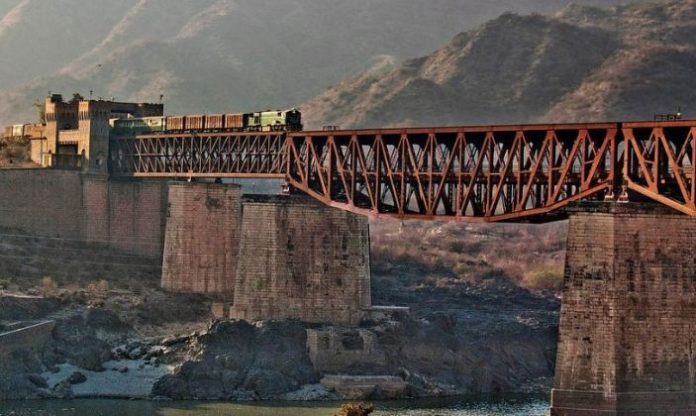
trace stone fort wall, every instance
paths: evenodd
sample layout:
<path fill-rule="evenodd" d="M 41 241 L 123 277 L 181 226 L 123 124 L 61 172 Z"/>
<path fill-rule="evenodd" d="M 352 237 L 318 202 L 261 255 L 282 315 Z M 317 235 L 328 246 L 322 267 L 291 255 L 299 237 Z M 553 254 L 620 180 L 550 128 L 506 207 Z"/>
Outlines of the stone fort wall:
<path fill-rule="evenodd" d="M 166 216 L 167 182 L 110 182 L 106 177 L 83 175 L 75 171 L 32 169 L 0 170 L 0 227 L 7 233 L 17 233 L 49 238 L 100 243 L 106 244 L 125 253 L 155 258 L 161 258 Z"/>

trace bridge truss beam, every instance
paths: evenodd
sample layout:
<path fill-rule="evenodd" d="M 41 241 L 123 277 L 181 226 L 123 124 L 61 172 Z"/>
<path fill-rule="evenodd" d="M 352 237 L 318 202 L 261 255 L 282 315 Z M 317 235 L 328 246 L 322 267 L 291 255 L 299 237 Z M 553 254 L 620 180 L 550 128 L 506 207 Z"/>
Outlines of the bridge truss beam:
<path fill-rule="evenodd" d="M 286 180 L 294 189 L 306 193 L 328 205 L 361 214 L 382 217 L 471 221 L 551 221 L 560 215 L 559 209 L 575 201 L 625 198 L 629 196 L 655 200 L 687 214 L 696 216 L 696 121 L 670 121 L 666 122 L 498 126 L 421 129 L 417 128 L 315 132 L 255 132 L 156 134 L 111 139 L 110 147 L 110 173 L 116 177 L 207 178 L 273 178 Z"/>
<path fill-rule="evenodd" d="M 281 132 L 234 132 L 230 133 L 165 134 L 139 135 L 135 137 L 115 138 L 110 141 L 110 171 L 113 176 L 132 177 L 191 178 L 285 178 L 286 155 L 285 134 Z"/>
<path fill-rule="evenodd" d="M 660 123 L 624 123 L 622 134 L 624 138 L 624 144 L 621 149 L 628 157 L 624 159 L 622 175 L 628 189 L 648 198 L 664 204 L 689 215 L 696 216 L 696 141 L 696 121 L 673 121 Z"/>
<path fill-rule="evenodd" d="M 305 133 L 293 133 L 288 140 L 289 181 L 292 186 L 315 197 L 325 203 L 358 213 L 401 218 L 457 220 L 510 221 L 547 214 L 575 200 L 591 198 L 603 198 L 613 187 L 615 169 L 612 157 L 616 144 L 617 125 L 595 125 L 519 126 L 446 129 L 422 129 Z"/>

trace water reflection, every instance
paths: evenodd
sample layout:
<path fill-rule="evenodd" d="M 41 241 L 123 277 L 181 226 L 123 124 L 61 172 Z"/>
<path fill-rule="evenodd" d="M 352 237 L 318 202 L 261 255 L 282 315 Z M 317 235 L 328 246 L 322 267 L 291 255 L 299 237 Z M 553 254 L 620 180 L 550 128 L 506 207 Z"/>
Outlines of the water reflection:
<path fill-rule="evenodd" d="M 74 400 L 70 401 L 40 401 L 0 402 L 0 416 L 120 416 L 124 415 L 153 416 L 257 416 L 332 416 L 340 403 L 331 402 L 311 403 L 247 403 L 174 401 L 168 402 L 130 401 L 118 400 Z M 376 416 L 545 416 L 548 411 L 548 402 L 544 398 L 524 396 L 489 396 L 483 397 L 454 398 L 385 402 L 377 402 Z"/>

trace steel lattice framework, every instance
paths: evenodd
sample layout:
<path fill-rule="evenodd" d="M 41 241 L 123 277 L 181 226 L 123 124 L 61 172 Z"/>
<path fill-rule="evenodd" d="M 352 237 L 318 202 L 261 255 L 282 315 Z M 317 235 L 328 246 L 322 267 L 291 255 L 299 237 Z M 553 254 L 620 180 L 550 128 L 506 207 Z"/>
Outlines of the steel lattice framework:
<path fill-rule="evenodd" d="M 628 189 L 650 199 L 657 201 L 689 215 L 696 216 L 696 151 L 696 121 L 673 121 L 656 123 L 623 123 L 624 145 L 621 150 L 624 158 L 622 176 Z"/>
<path fill-rule="evenodd" d="M 113 138 L 110 142 L 110 171 L 113 176 L 185 178 L 217 178 L 222 177 L 285 178 L 286 160 L 286 137 L 284 132 L 244 132 L 242 133 L 213 133 L 157 135 L 139 135 L 135 138 Z"/>
<path fill-rule="evenodd" d="M 576 200 L 649 198 L 696 216 L 695 145 L 696 121 L 671 121 L 667 122 L 576 124 L 391 129 L 288 133 L 276 132 L 161 134 L 111 139 L 110 171 L 113 176 L 179 178 L 283 178 L 294 188 L 330 205 L 361 214 L 402 218 L 478 221 L 549 221 L 563 214 L 559 209 Z"/>

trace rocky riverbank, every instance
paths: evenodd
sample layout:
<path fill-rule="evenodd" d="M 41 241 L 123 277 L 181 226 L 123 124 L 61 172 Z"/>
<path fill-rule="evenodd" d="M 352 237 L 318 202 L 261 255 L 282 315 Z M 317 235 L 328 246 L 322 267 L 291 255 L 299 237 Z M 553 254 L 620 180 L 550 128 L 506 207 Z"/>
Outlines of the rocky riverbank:
<path fill-rule="evenodd" d="M 0 358 L 0 399 L 96 397 L 244 400 L 304 400 L 383 399 L 497 392 L 535 392 L 548 390 L 552 374 L 556 336 L 555 320 L 557 304 L 552 298 L 533 295 L 521 289 L 509 289 L 506 307 L 502 305 L 499 291 L 472 286 L 450 299 L 437 291 L 416 298 L 428 304 L 429 295 L 443 299 L 442 307 L 383 316 L 356 329 L 291 321 L 249 322 L 228 320 L 199 322 L 197 331 L 177 336 L 147 333 L 125 322 L 130 315 L 110 304 L 97 307 L 58 302 L 54 299 L 5 299 L 3 304 L 12 304 L 13 315 L 0 318 L 27 319 L 55 319 L 55 326 L 48 342 L 35 351 L 20 349 Z M 489 308 L 499 309 L 495 315 Z"/>

